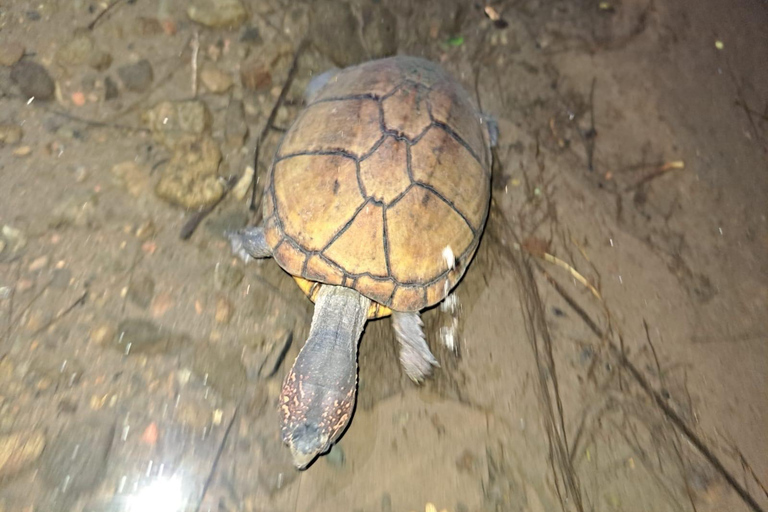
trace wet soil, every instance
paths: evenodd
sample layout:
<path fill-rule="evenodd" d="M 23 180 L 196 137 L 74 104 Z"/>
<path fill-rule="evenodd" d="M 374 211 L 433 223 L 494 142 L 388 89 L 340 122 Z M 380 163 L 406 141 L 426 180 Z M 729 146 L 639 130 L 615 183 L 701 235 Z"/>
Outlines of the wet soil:
<path fill-rule="evenodd" d="M 768 448 L 768 128 L 768 5 L 756 0 L 659 3 L 647 0 L 597 2 L 544 0 L 482 2 L 379 0 L 297 2 L 270 0 L 10 2 L 0 10 L 0 511 L 421 511 L 663 511 L 768 510 Z M 369 323 L 361 342 L 358 404 L 351 426 L 332 452 L 301 473 L 294 470 L 279 436 L 276 402 L 281 382 L 308 333 L 313 307 L 290 278 L 269 260 L 244 264 L 232 255 L 223 233 L 261 220 L 250 207 L 249 165 L 259 190 L 278 139 L 301 108 L 303 90 L 317 72 L 391 54 L 419 55 L 442 63 L 500 124 L 495 157 L 492 212 L 476 258 L 456 292 L 456 311 L 435 308 L 424 314 L 428 340 L 441 365 L 430 380 L 417 387 L 401 371 L 389 319 Z M 303 39 L 309 43 L 298 56 L 293 83 L 265 129 Z M 459 343 L 452 349 L 443 342 L 452 328 Z"/>

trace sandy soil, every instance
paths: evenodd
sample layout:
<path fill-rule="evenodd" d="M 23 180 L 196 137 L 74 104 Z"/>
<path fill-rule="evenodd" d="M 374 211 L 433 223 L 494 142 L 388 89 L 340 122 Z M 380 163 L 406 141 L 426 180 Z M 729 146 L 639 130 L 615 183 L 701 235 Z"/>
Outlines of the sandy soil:
<path fill-rule="evenodd" d="M 8 2 L 0 10 L 0 511 L 422 511 L 768 511 L 768 320 L 768 37 L 768 4 L 760 0 L 655 2 L 647 0 L 597 2 L 542 0 L 482 2 L 381 0 L 297 2 L 275 0 Z M 458 289 L 458 351 L 446 349 L 440 334 L 455 318 L 438 307 L 425 313 L 428 339 L 442 366 L 426 384 L 416 387 L 401 373 L 389 319 L 369 323 L 361 343 L 359 402 L 351 427 L 334 450 L 303 473 L 295 471 L 279 438 L 276 400 L 282 379 L 308 333 L 312 305 L 284 272 L 269 260 L 245 265 L 233 257 L 221 233 L 260 220 L 236 188 L 218 203 L 186 240 L 179 235 L 202 205 L 217 201 L 224 179 L 243 176 L 263 132 L 256 174 L 259 185 L 280 135 L 301 108 L 302 91 L 314 73 L 393 53 L 424 56 L 443 63 L 499 122 L 492 211 L 478 255 Z M 286 104 L 276 111 L 273 130 L 264 130 L 302 38 L 312 43 L 300 54 Z"/>

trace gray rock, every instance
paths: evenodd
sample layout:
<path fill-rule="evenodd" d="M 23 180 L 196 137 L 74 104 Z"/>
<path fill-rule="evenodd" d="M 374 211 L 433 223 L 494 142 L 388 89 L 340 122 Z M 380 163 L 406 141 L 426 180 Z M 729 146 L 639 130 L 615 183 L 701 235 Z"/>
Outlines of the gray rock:
<path fill-rule="evenodd" d="M 193 0 L 187 10 L 187 15 L 191 20 L 203 25 L 215 28 L 238 27 L 244 23 L 248 18 L 248 13 L 243 4 L 240 0 Z"/>
<path fill-rule="evenodd" d="M 207 135 L 199 140 L 190 138 L 185 143 L 179 143 L 155 188 L 155 192 L 158 197 L 178 206 L 190 209 L 211 205 L 217 202 L 222 196 L 224 192 L 224 185 L 218 175 L 219 162 L 221 161 L 221 153 L 215 141 Z"/>
<path fill-rule="evenodd" d="M 153 81 L 153 70 L 149 61 L 144 59 L 132 64 L 126 65 L 118 68 L 117 72 L 120 79 L 128 90 L 136 92 L 144 92 L 149 89 Z"/>
<path fill-rule="evenodd" d="M 105 93 L 105 100 L 108 101 L 112 100 L 118 97 L 118 93 L 119 94 L 117 85 L 114 80 L 110 77 L 106 77 L 104 81 Z"/>
<path fill-rule="evenodd" d="M 55 84 L 45 67 L 34 62 L 23 60 L 14 65 L 11 72 L 11 79 L 16 83 L 24 97 L 29 98 L 33 97 L 37 100 L 47 101 L 53 98 L 55 93 Z"/>
<path fill-rule="evenodd" d="M 226 145 L 231 148 L 238 148 L 242 147 L 248 134 L 248 128 L 245 117 L 244 107 L 242 101 L 233 99 L 228 106 L 225 115 L 224 129 Z"/>
<path fill-rule="evenodd" d="M 168 352 L 174 345 L 174 341 L 180 341 L 180 339 L 151 321 L 140 319 L 126 319 L 119 323 L 116 333 L 117 340 L 112 346 L 121 352 L 128 355 L 141 354 L 155 354 Z"/>
<path fill-rule="evenodd" d="M 85 31 L 77 31 L 74 35 L 74 37 L 59 48 L 56 53 L 56 58 L 59 63 L 68 66 L 74 66 L 84 64 L 90 60 L 95 48 L 93 40 L 89 32 Z"/>
<path fill-rule="evenodd" d="M 234 83 L 232 77 L 227 73 L 221 70 L 212 63 L 207 61 L 202 67 L 200 71 L 200 80 L 207 90 L 213 93 L 218 94 L 224 93 L 231 89 Z"/>
<path fill-rule="evenodd" d="M 212 346 L 206 343 L 201 343 L 196 349 L 192 366 L 193 371 L 226 400 L 237 400 L 243 395 L 247 381 L 247 374 L 238 351 L 230 351 L 222 346 Z"/>

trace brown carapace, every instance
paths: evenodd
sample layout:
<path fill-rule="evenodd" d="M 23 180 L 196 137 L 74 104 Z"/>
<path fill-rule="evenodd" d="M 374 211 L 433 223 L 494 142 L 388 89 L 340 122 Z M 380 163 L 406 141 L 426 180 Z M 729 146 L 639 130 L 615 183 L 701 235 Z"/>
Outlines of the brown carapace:
<path fill-rule="evenodd" d="M 461 278 L 478 245 L 487 216 L 490 198 L 490 145 L 480 112 L 472 104 L 467 93 L 438 66 L 421 58 L 395 57 L 366 63 L 340 71 L 317 94 L 286 133 L 269 172 L 264 199 L 265 238 L 277 263 L 295 278 L 307 295 L 314 300 L 319 282 L 352 288 L 372 300 L 368 318 L 385 317 L 393 311 L 418 311 L 441 301 Z"/>

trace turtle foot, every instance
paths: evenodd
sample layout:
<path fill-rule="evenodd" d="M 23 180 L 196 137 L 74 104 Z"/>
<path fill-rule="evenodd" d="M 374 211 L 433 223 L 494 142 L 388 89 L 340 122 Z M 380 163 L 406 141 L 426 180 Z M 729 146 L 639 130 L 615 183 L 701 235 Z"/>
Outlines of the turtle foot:
<path fill-rule="evenodd" d="M 263 227 L 260 226 L 251 228 L 233 231 L 225 231 L 225 237 L 229 240 L 232 253 L 247 263 L 254 259 L 266 258 L 271 257 L 272 253 L 270 248 L 266 241 Z"/>
<path fill-rule="evenodd" d="M 394 312 L 392 316 L 395 333 L 400 345 L 400 362 L 408 377 L 416 383 L 420 383 L 430 375 L 433 367 L 440 367 L 439 363 L 431 352 L 424 335 L 422 327 L 423 323 L 418 312 Z"/>

